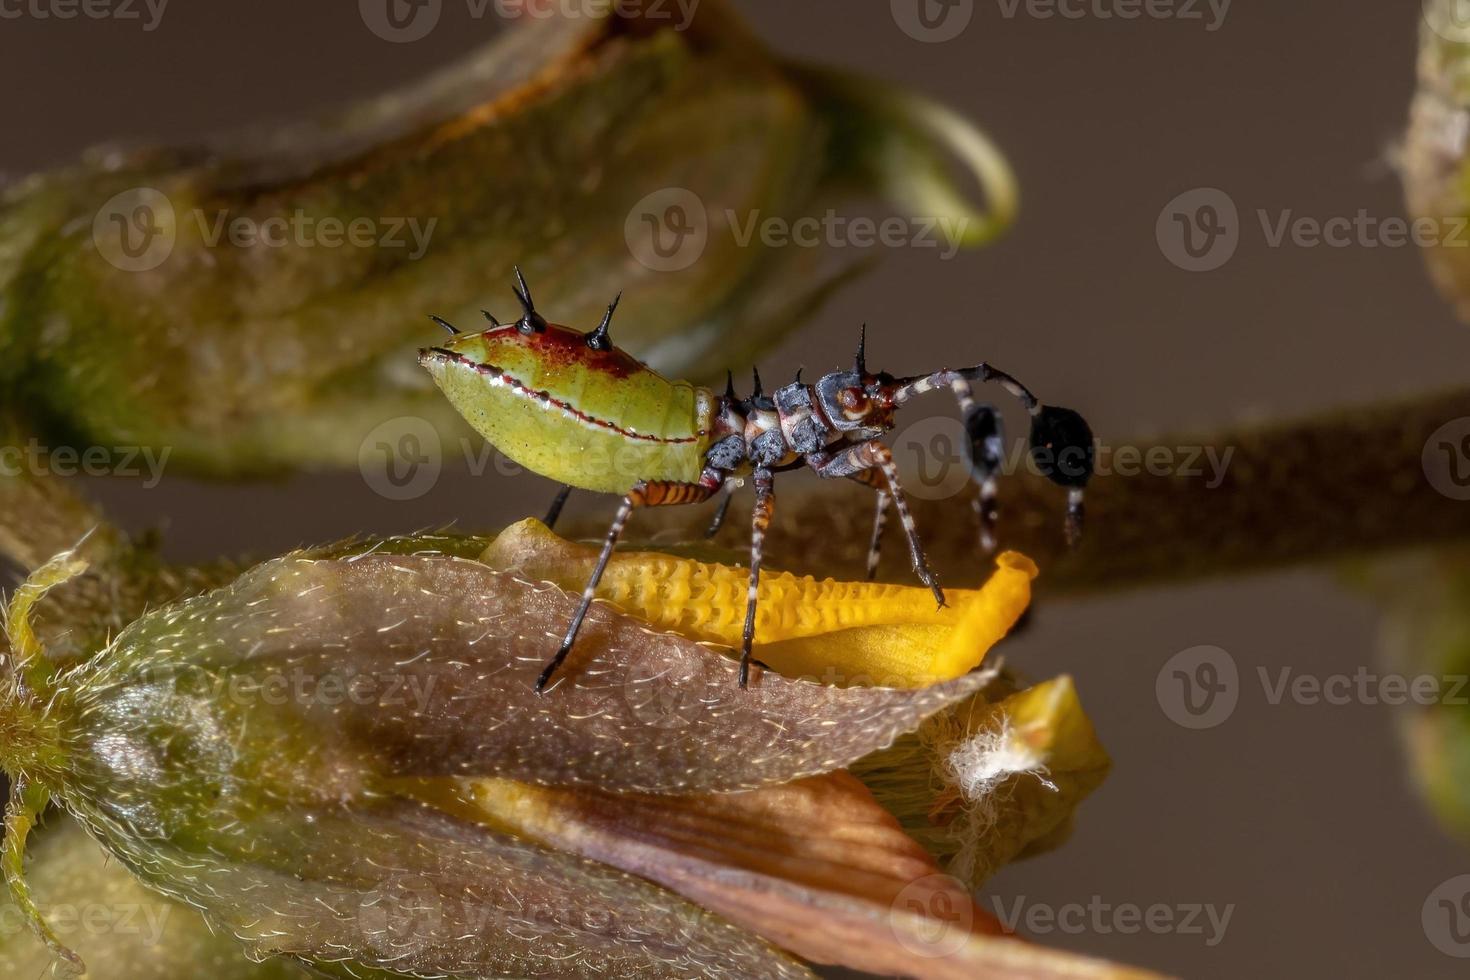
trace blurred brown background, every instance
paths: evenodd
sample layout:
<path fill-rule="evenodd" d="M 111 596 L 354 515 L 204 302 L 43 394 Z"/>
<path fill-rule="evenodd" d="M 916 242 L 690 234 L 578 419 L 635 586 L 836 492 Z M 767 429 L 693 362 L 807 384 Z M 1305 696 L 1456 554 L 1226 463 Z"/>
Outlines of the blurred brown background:
<path fill-rule="evenodd" d="M 1082 18 L 1038 17 L 1006 0 L 959 0 L 947 16 L 970 19 L 952 40 L 923 42 L 900 29 L 916 0 L 739 0 L 758 32 L 780 51 L 901 81 L 944 99 L 984 124 L 1010 156 L 1024 187 L 1022 224 L 999 247 L 942 261 L 932 250 L 899 249 L 825 308 L 814 325 L 765 359 L 772 378 L 801 363 L 822 371 L 847 358 L 858 322 L 870 322 L 869 362 L 899 373 L 988 359 L 1023 377 L 1047 398 L 1084 409 L 1102 439 L 1118 445 L 1143 434 L 1213 427 L 1404 395 L 1464 381 L 1470 337 L 1432 293 L 1413 247 L 1271 247 L 1259 216 L 1392 218 L 1404 212 L 1389 160 L 1411 90 L 1419 8 L 1412 0 L 1348 6 L 1334 0 L 1238 1 L 1225 12 L 1182 0 L 1199 18 L 1104 18 L 1114 0 L 1073 0 Z M 1470 963 L 1438 951 L 1420 918 L 1427 897 L 1445 879 L 1470 871 L 1470 856 L 1437 831 L 1407 785 L 1386 707 L 1270 704 L 1256 668 L 1325 677 L 1374 666 L 1376 612 L 1325 572 L 1303 571 L 1044 606 L 1008 656 L 1038 676 L 1071 671 L 1117 765 L 1064 850 L 1004 871 L 989 890 L 1009 909 L 1099 907 L 1035 938 L 1191 976 L 1461 977 Z M 490 30 L 458 0 L 446 0 L 441 25 L 421 42 L 390 45 L 367 31 L 352 2 L 170 3 L 153 31 L 141 21 L 0 19 L 0 168 L 10 175 L 62 162 L 101 139 L 176 140 L 262 118 L 287 116 L 406 82 L 477 44 Z M 542 509 L 550 487 L 536 477 L 469 476 L 452 466 L 429 495 L 408 504 L 381 499 L 354 473 L 227 488 L 170 476 L 155 490 L 113 479 L 89 488 L 131 527 L 163 526 L 170 554 L 187 560 L 243 551 L 269 553 L 358 531 L 410 530 L 461 517 L 483 528 Z M 1228 650 L 1241 672 L 1240 704 L 1224 724 L 1195 732 L 1170 722 L 1154 693 L 1161 666 L 1177 652 L 1206 643 Z M 1239 209 L 1239 251 L 1215 272 L 1182 272 L 1163 254 L 1154 234 L 1161 209 L 1179 194 L 1201 186 L 1223 189 Z M 1120 907 L 1166 905 L 1177 924 L 1194 904 L 1234 909 L 1218 943 L 1204 913 L 1185 929 L 1123 931 Z M 506 270 L 486 270 L 486 303 L 508 305 Z"/>

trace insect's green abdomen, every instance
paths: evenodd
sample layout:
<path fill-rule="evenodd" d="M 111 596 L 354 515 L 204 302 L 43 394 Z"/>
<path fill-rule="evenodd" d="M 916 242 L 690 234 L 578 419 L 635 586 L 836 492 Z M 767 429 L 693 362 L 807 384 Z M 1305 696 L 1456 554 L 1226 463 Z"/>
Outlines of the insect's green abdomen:
<path fill-rule="evenodd" d="M 705 388 L 667 380 L 620 350 L 599 351 L 588 347 L 584 334 L 551 324 L 544 332 L 526 335 L 511 326 L 462 337 L 424 355 L 423 362 L 453 405 L 479 433 L 510 459 L 552 480 L 593 491 L 623 493 L 640 480 L 698 481 L 708 443 L 714 396 Z"/>

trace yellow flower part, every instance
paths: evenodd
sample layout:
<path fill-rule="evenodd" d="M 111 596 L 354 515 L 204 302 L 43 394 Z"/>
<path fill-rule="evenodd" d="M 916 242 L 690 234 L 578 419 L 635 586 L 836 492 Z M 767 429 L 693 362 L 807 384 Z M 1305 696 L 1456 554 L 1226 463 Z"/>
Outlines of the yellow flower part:
<path fill-rule="evenodd" d="M 938 609 L 928 588 L 816 579 L 787 572 L 763 573 L 759 583 L 755 639 L 757 657 L 782 675 L 813 678 L 828 684 L 918 687 L 953 679 L 978 667 L 989 648 L 1005 636 L 1030 603 L 1030 584 L 1039 572 L 1031 560 L 1013 551 L 997 557 L 996 570 L 980 590 L 945 590 L 946 606 Z M 615 552 L 596 591 L 597 597 L 659 629 L 734 648 L 740 646 L 748 582 L 747 568 L 696 561 L 656 552 Z M 580 591 L 593 570 L 598 550 L 562 539 L 532 518 L 505 529 L 481 556 L 482 562 L 532 581 L 548 581 L 569 591 Z"/>

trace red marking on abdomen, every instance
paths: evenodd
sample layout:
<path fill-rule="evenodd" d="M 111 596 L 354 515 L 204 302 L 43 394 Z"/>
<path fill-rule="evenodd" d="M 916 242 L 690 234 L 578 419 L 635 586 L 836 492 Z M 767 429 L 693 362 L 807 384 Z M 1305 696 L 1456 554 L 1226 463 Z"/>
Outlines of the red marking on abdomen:
<path fill-rule="evenodd" d="M 555 324 L 549 324 L 544 333 L 522 334 L 513 326 L 487 332 L 485 338 L 496 340 L 511 339 L 531 347 L 547 364 L 556 366 L 577 365 L 593 371 L 601 372 L 612 378 L 622 379 L 647 368 L 635 358 L 618 348 L 604 351 L 588 347 L 583 333 Z"/>

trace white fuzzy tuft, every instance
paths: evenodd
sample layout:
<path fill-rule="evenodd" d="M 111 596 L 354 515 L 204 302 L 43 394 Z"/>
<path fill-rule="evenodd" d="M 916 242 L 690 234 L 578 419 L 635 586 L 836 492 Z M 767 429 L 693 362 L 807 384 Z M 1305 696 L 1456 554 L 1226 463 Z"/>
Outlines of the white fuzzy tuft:
<path fill-rule="evenodd" d="M 968 801 L 982 807 L 1006 779 L 1014 775 L 1029 774 L 1034 776 L 1050 789 L 1057 789 L 1046 777 L 1047 771 L 1039 753 L 1027 746 L 1023 740 L 1016 736 L 1008 718 L 1002 718 L 996 730 L 978 734 L 958 745 L 946 758 L 949 774 Z"/>
<path fill-rule="evenodd" d="M 977 734 L 960 742 L 944 758 L 947 778 L 960 790 L 966 804 L 964 816 L 954 825 L 961 845 L 949 862 L 948 870 L 957 877 L 974 885 L 994 871 L 984 860 L 980 844 L 993 830 L 1013 777 L 1032 776 L 1049 789 L 1056 792 L 1057 786 L 1047 778 L 1048 771 L 1039 754 L 1016 735 L 1009 718 L 1002 717 L 996 730 Z"/>

